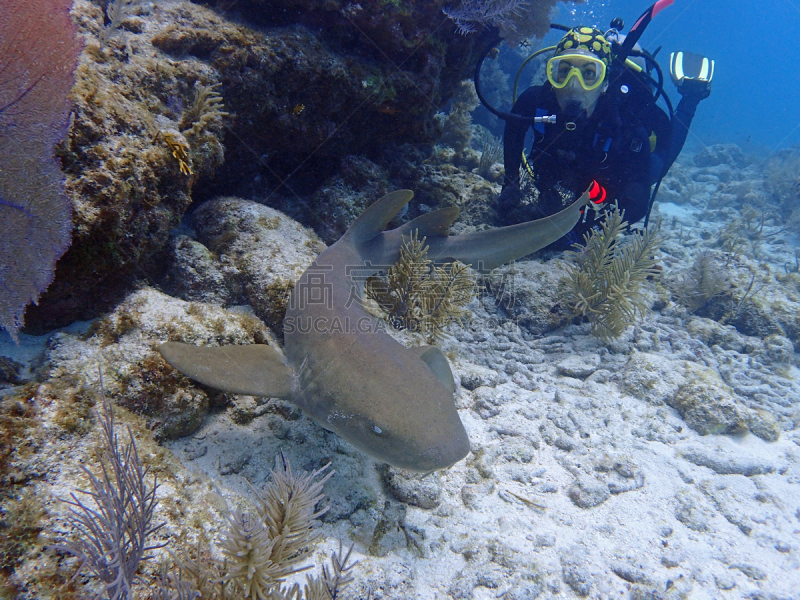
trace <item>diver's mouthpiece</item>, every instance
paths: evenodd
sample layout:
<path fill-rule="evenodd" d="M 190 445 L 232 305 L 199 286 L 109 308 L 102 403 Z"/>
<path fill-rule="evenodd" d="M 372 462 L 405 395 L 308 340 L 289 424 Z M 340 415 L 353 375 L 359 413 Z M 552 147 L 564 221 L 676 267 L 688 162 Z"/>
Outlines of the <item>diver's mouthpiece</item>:
<path fill-rule="evenodd" d="M 581 102 L 576 100 L 569 100 L 563 110 L 565 124 L 565 128 L 569 131 L 574 131 L 577 127 L 577 123 L 581 118 L 585 117 L 585 110 Z"/>

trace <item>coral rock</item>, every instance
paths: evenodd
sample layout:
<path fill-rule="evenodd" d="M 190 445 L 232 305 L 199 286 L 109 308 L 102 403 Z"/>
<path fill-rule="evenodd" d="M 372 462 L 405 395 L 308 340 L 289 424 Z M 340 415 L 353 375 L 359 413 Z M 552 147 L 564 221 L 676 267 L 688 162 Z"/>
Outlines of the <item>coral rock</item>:
<path fill-rule="evenodd" d="M 729 388 L 711 370 L 692 367 L 687 375 L 688 382 L 680 388 L 675 396 L 667 400 L 668 404 L 680 412 L 687 425 L 702 435 L 741 432 L 747 431 L 748 414 L 746 410 L 737 402 Z"/>

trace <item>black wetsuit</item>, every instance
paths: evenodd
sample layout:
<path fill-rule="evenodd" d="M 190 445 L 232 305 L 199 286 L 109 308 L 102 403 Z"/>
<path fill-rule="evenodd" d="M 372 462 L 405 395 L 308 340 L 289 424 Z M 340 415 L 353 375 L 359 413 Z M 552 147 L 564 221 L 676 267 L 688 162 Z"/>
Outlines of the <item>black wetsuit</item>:
<path fill-rule="evenodd" d="M 504 135 L 505 181 L 498 205 L 498 213 L 502 224 L 518 223 L 553 214 L 584 192 L 594 180 L 604 187 L 611 202 L 617 200 L 629 224 L 641 220 L 646 214 L 652 184 L 671 166 L 684 144 L 692 118 L 700 98 L 683 98 L 677 109 L 674 128 L 665 112 L 646 96 L 644 102 L 621 95 L 615 98 L 610 92 L 601 96 L 591 117 L 578 120 L 573 130 L 568 129 L 551 86 L 547 84 L 529 88 L 519 96 L 510 112 L 527 117 L 557 115 L 557 124 L 534 124 L 534 140 L 528 160 L 539 196 L 535 203 L 525 203 L 519 190 L 519 176 L 525 137 L 530 125 L 514 120 L 507 120 Z M 572 231 L 553 246 L 562 248 L 580 240 L 583 233 L 593 227 L 593 210 L 587 219 L 578 223 Z M 651 152 L 651 133 L 655 135 L 655 150 Z"/>

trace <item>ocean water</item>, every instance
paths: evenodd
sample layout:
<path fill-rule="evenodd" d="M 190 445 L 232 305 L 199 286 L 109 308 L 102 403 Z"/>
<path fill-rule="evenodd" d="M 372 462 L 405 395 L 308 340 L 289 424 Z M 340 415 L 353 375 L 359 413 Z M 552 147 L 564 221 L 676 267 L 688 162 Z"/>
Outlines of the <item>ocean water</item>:
<path fill-rule="evenodd" d="M 792 56 L 790 27 L 800 20 L 800 3 L 796 0 L 764 0 L 756 2 L 745 0 L 677 0 L 655 17 L 639 41 L 650 52 L 662 45 L 658 59 L 666 76 L 670 51 L 682 50 L 699 53 L 714 59 L 716 66 L 711 96 L 702 102 L 692 125 L 692 134 L 687 142 L 687 149 L 715 143 L 736 143 L 746 150 L 762 153 L 800 144 L 800 68 Z M 562 4 L 554 22 L 569 25 L 590 24 L 606 30 L 612 18 L 621 17 L 625 23 L 625 34 L 650 3 L 636 0 L 615 0 L 578 5 Z M 675 102 L 679 97 L 673 85 L 668 83 L 668 93 Z"/>
<path fill-rule="evenodd" d="M 0 427 L 18 427 L 21 452 L 14 457 L 13 504 L 0 489 L 0 549 L 20 504 L 47 505 L 43 532 L 10 573 L 24 600 L 56 597 L 47 578 L 54 568 L 73 571 L 74 560 L 45 553 L 45 545 L 69 531 L 63 499 L 88 484 L 78 465 L 93 465 L 98 419 L 91 416 L 91 388 L 102 386 L 117 406 L 143 407 L 144 416 L 118 411 L 120 437 L 130 422 L 141 455 L 160 481 L 156 522 L 168 522 L 152 539 L 179 553 L 206 538 L 210 556 L 221 560 L 233 510 L 255 513 L 257 489 L 263 491 L 284 454 L 298 472 L 315 470 L 329 460 L 335 473 L 325 484 L 327 514 L 317 529 L 321 538 L 301 565 L 315 573 L 353 543 L 353 581 L 343 597 L 355 600 L 442 600 L 626 598 L 800 598 L 800 492 L 800 272 L 798 232 L 767 185 L 760 165 L 739 166 L 720 152 L 720 165 L 681 160 L 665 179 L 654 213 L 662 224 L 659 277 L 646 292 L 650 310 L 613 342 L 592 336 L 589 323 L 568 319 L 558 293 L 568 266 L 561 256 L 522 261 L 494 275 L 486 295 L 472 303 L 470 327 L 451 327 L 439 345 L 460 385 L 455 404 L 472 443 L 472 453 L 449 469 L 420 476 L 384 466 L 319 425 L 287 402 L 238 396 L 209 411 L 206 393 L 176 380 L 154 349 L 169 336 L 199 344 L 278 341 L 239 296 L 232 308 L 217 300 L 252 285 L 253 297 L 274 304 L 281 282 L 304 271 L 322 246 L 311 230 L 255 198 L 208 199 L 179 233 L 191 251 L 170 250 L 176 284 L 134 289 L 91 328 L 84 322 L 37 339 L 24 334 L 19 347 L 0 331 Z M 659 58 L 666 75 L 669 51 L 684 50 L 706 54 L 718 62 L 712 96 L 699 105 L 686 155 L 716 143 L 733 143 L 761 155 L 800 143 L 797 68 L 777 50 L 800 13 L 800 0 L 754 1 L 678 0 L 656 17 L 641 41 L 648 50 L 663 46 Z M 164 0 L 139 32 L 125 31 L 104 62 L 124 74 L 151 55 L 150 34 L 196 9 L 197 4 Z M 468 210 L 492 198 L 475 194 L 497 184 L 466 166 L 443 163 L 415 165 L 419 193 L 427 186 L 456 190 Z M 554 21 L 568 25 L 593 24 L 603 29 L 618 15 L 630 26 L 648 2 L 623 0 L 563 6 Z M 709 252 L 726 288 L 710 298 L 726 315 L 683 306 L 692 297 L 693 264 Z M 158 561 L 145 561 L 136 599 L 155 592 Z M 166 424 L 176 438 L 154 442 L 150 432 Z M 1 379 L 16 368 L 7 358 L 23 365 L 21 382 Z M 399 331 L 403 345 L 418 346 L 423 340 Z M 292 117 L 309 116 L 312 102 L 291 111 Z M 0 598 L 6 597 L 2 579 L 10 569 L 0 563 Z M 342 192 L 353 207 L 360 189 Z M 675 104 L 680 98 L 669 81 L 665 83 Z"/>

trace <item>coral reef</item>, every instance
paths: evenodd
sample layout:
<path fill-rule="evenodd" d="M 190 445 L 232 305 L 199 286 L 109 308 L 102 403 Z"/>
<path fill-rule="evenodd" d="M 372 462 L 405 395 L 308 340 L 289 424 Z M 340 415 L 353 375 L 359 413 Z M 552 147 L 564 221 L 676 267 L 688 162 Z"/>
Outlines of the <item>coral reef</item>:
<path fill-rule="evenodd" d="M 94 317 L 124 296 L 135 279 L 155 276 L 171 230 L 197 194 L 204 199 L 216 193 L 231 193 L 230 181 L 315 226 L 329 223 L 322 211 L 319 219 L 312 218 L 314 206 L 328 208 L 331 196 L 343 198 L 334 180 L 327 187 L 335 191 L 309 197 L 337 173 L 342 157 L 379 161 L 380 169 L 393 162 L 392 144 L 429 144 L 441 134 L 436 112 L 453 93 L 489 32 L 465 38 L 432 23 L 445 20 L 439 2 L 409 6 L 403 2 L 357 4 L 314 0 L 285 3 L 253 2 L 249 25 L 230 19 L 222 6 L 217 12 L 196 4 L 172 0 L 154 5 L 124 0 L 113 2 L 103 9 L 87 0 L 78 0 L 75 12 L 81 32 L 87 40 L 73 94 L 77 106 L 67 139 L 59 150 L 75 215 L 74 245 L 58 264 L 55 282 L 27 318 L 31 332 L 40 332 L 76 319 Z M 331 240 L 357 211 L 341 200 Z M 297 204 L 307 204 L 309 210 L 287 210 Z M 228 130 L 225 153 L 222 144 L 223 126 Z M 277 189 L 287 197 L 272 197 Z"/>
<path fill-rule="evenodd" d="M 33 464 L 33 458 L 42 441 L 42 423 L 33 404 L 8 395 L 0 398 L 0 594 L 12 596 L 16 591 L 10 578 L 18 567 L 30 556 L 31 550 L 44 527 L 43 521 L 45 498 L 36 494 L 28 484 L 38 469 Z"/>
<path fill-rule="evenodd" d="M 73 300 L 102 317 L 38 339 L 22 333 L 19 348 L 0 339 L 0 595 L 17 599 L 84 598 L 104 584 L 53 544 L 77 533 L 68 523 L 70 505 L 58 500 L 97 481 L 104 420 L 95 410 L 99 369 L 119 426 L 130 429 L 142 466 L 158 477 L 151 524 L 165 523 L 146 543 L 170 545 L 139 563 L 137 592 L 161 600 L 234 597 L 319 600 L 344 598 L 625 597 L 793 597 L 797 582 L 796 489 L 800 476 L 800 359 L 800 278 L 793 222 L 792 151 L 770 162 L 753 161 L 734 145 L 712 146 L 680 159 L 665 179 L 653 215 L 660 231 L 623 237 L 621 214 L 566 259 L 545 254 L 482 277 L 485 292 L 468 306 L 473 318 L 436 339 L 454 374 L 454 404 L 471 437 L 471 452 L 449 469 L 420 476 L 378 464 L 283 400 L 217 393 L 179 375 L 158 356 L 157 345 L 171 339 L 202 345 L 267 344 L 278 350 L 286 299 L 298 275 L 379 195 L 402 186 L 416 190 L 415 201 L 400 222 L 448 205 L 461 208 L 456 233 L 488 226 L 503 173 L 487 130 L 469 121 L 470 91 L 463 69 L 492 32 L 458 37 L 436 1 L 240 0 L 239 4 L 78 0 L 75 13 L 88 37 L 71 137 L 59 150 L 76 200 L 81 272 L 97 269 L 98 284 L 73 276 Z M 389 310 L 426 307 L 409 293 L 428 289 L 416 279 L 436 272 L 435 289 L 463 275 L 461 268 L 438 273 L 424 262 L 424 239 L 406 240 L 405 261 L 370 288 Z M 437 112 L 459 90 L 449 117 Z M 394 330 L 392 335 L 414 345 L 417 336 Z M 611 318 L 603 302 L 624 307 Z M 243 201 L 228 186 L 252 191 Z M 76 493 L 75 499 L 90 507 L 93 498 Z M 663 238 L 656 266 L 654 237 Z M 224 130 L 226 166 L 220 170 Z"/>
<path fill-rule="evenodd" d="M 718 236 L 716 243 L 723 251 L 735 256 L 744 252 L 756 258 L 759 254 L 759 247 L 763 237 L 766 214 L 764 210 L 759 211 L 747 203 L 743 203 L 740 212 L 740 216 L 728 223 Z"/>

